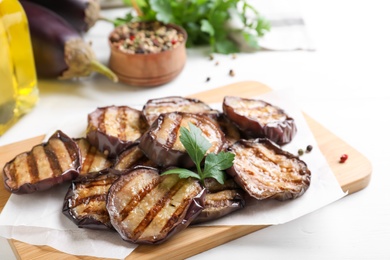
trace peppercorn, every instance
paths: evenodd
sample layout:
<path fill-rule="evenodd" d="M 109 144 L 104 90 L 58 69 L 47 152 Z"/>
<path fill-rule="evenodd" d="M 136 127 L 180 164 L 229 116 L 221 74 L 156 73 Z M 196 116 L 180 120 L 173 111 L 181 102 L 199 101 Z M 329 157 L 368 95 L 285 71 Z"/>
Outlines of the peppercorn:
<path fill-rule="evenodd" d="M 304 153 L 303 149 L 299 149 L 298 152 L 299 157 L 300 156 L 304 154 Z"/>
<path fill-rule="evenodd" d="M 235 73 L 232 69 L 229 71 L 229 75 L 233 77 L 234 75 L 235 77 Z"/>
<path fill-rule="evenodd" d="M 347 154 L 343 154 L 343 156 L 342 154 L 339 160 L 340 163 L 344 163 L 348 158 L 348 155 Z"/>
<path fill-rule="evenodd" d="M 206 82 L 209 82 L 210 81 L 210 77 L 207 77 L 206 80 Z"/>
<path fill-rule="evenodd" d="M 313 147 L 312 145 L 308 145 L 306 148 L 306 152 L 308 153 L 312 151 Z"/>

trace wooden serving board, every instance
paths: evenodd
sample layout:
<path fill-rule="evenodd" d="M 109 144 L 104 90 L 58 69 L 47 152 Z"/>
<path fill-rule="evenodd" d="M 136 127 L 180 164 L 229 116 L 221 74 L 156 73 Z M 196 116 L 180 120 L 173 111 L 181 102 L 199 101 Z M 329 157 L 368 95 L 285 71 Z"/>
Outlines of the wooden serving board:
<path fill-rule="evenodd" d="M 265 228 L 266 226 L 216 226 L 212 227 L 190 227 L 176 235 L 161 245 L 142 245 L 137 247 L 126 259 L 182 259 L 189 257 L 250 233 Z M 350 194 L 358 191 L 366 187 L 370 180 L 372 170 L 370 162 L 360 153 L 307 115 L 304 115 L 312 131 L 321 151 L 327 160 L 337 179 L 342 189 Z M 207 91 L 196 94 L 190 96 L 210 103 L 222 101 L 224 96 L 229 95 L 234 95 L 244 97 L 253 97 L 264 93 L 270 91 L 270 88 L 258 82 L 248 81 L 250 82 L 241 82 Z M 10 244 L 16 255 L 23 259 L 96 259 L 92 257 L 71 256 L 47 246 L 36 246 L 27 244 L 19 241 L 11 240 Z M 39 143 L 43 140 L 43 136 L 39 136 L 34 138 L 0 147 L 0 164 L 1 170 L 6 162 L 10 160 L 16 155 L 22 152 L 30 150 L 32 146 Z M 0 210 L 2 210 L 10 195 L 1 184 L 0 189 Z M 338 162 L 339 156 L 346 152 L 349 156 L 347 163 L 342 164 Z"/>

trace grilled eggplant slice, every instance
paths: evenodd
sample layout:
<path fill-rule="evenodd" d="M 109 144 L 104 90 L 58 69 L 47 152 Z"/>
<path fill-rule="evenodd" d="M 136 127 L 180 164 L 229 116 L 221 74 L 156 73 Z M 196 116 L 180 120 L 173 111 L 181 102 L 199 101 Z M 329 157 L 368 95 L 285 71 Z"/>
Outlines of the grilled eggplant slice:
<path fill-rule="evenodd" d="M 146 130 L 147 129 L 147 125 L 142 116 L 141 111 L 125 106 L 109 106 L 98 108 L 88 115 L 87 139 L 93 146 L 97 147 L 100 152 L 107 152 L 109 157 L 114 157 L 137 141 Z"/>
<path fill-rule="evenodd" d="M 227 147 L 233 144 L 237 141 L 241 139 L 241 135 L 240 131 L 235 124 L 233 124 L 230 120 L 225 114 L 221 113 L 220 113 L 215 120 L 217 124 L 225 135 L 226 143 Z"/>
<path fill-rule="evenodd" d="M 91 172 L 98 172 L 104 169 L 108 168 L 112 166 L 112 162 L 109 160 L 105 154 L 99 151 L 98 151 L 96 147 L 92 146 L 86 138 L 79 138 L 75 140 L 80 150 L 81 156 L 81 164 L 80 175 L 85 175 Z"/>
<path fill-rule="evenodd" d="M 108 191 L 112 184 L 119 176 L 117 173 L 110 169 L 105 169 L 105 170 L 91 174 L 87 176 L 80 177 L 76 180 L 74 180 L 69 188 L 64 200 L 63 209 L 63 214 L 73 221 L 79 228 L 102 229 L 113 229 L 110 220 L 106 207 L 106 199 Z"/>
<path fill-rule="evenodd" d="M 245 204 L 245 194 L 243 190 L 236 184 L 232 178 L 225 180 L 224 184 L 218 183 L 215 179 L 211 178 L 206 178 L 204 181 L 204 185 L 206 188 L 207 194 L 206 192 L 204 209 L 202 211 L 191 224 L 196 224 L 205 222 L 213 220 L 220 218 L 240 209 L 244 208 Z"/>
<path fill-rule="evenodd" d="M 309 187 L 311 179 L 311 173 L 305 162 L 294 155 L 287 152 L 281 149 L 267 138 L 252 140 L 240 140 L 228 149 L 235 154 L 235 159 L 232 167 L 227 169 L 227 173 L 232 176 L 237 183 L 251 196 L 259 200 L 271 198 L 281 200 L 293 199 L 302 195 Z"/>
<path fill-rule="evenodd" d="M 225 180 L 223 184 L 219 183 L 215 178 L 205 178 L 203 182 L 204 185 L 208 193 L 216 193 L 220 191 L 227 190 L 240 189 L 240 187 L 234 180 L 231 176 L 227 175 Z"/>
<path fill-rule="evenodd" d="M 3 173 L 3 178 L 6 189 L 13 193 L 19 194 L 23 194 L 46 190 L 52 187 L 75 178 L 79 175 L 81 157 L 79 149 L 75 141 L 61 131 L 56 131 L 48 140 L 47 142 L 34 146 L 31 151 L 22 153 L 18 155 L 4 166 Z"/>
<path fill-rule="evenodd" d="M 142 112 L 150 126 L 161 113 L 177 112 L 196 113 L 194 114 L 205 113 L 217 113 L 217 111 L 213 110 L 210 106 L 203 102 L 197 99 L 186 98 L 179 96 L 171 96 L 167 97 L 151 99 L 147 101 L 142 110 Z"/>
<path fill-rule="evenodd" d="M 261 138 L 266 137 L 278 144 L 282 145 L 290 142 L 296 134 L 297 130 L 294 119 L 290 117 L 280 108 L 261 100 L 240 98 L 241 97 L 225 96 L 223 103 L 223 110 L 229 119 L 237 125 L 239 129 L 247 134 L 250 138 Z"/>
<path fill-rule="evenodd" d="M 240 189 L 236 190 L 225 190 L 214 193 L 207 193 L 205 197 L 205 203 L 204 208 L 202 211 L 191 224 L 195 224 L 202 223 L 217 219 L 227 215 L 238 210 L 242 209 L 245 205 L 244 192 Z"/>
<path fill-rule="evenodd" d="M 162 242 L 172 235 L 187 227 L 196 216 L 200 213 L 203 208 L 204 198 L 204 189 L 197 180 L 189 178 L 187 179 L 180 179 L 176 174 L 160 176 L 157 170 L 149 167 L 138 167 L 121 176 L 111 187 L 107 197 L 107 207 L 112 224 L 117 231 L 125 241 L 144 244 L 157 244 Z"/>
<path fill-rule="evenodd" d="M 200 128 L 206 138 L 212 145 L 206 153 L 218 153 L 223 147 L 225 141 L 223 133 L 217 125 L 215 125 L 211 119 L 205 115 L 177 112 L 172 112 L 170 113 L 161 114 L 154 122 L 147 132 L 141 137 L 139 147 L 146 155 L 147 157 L 158 165 L 163 167 L 174 166 L 178 166 L 188 168 L 195 166 L 193 162 L 179 139 L 179 131 L 181 126 L 188 127 L 189 122 Z"/>
<path fill-rule="evenodd" d="M 139 150 L 138 144 L 135 145 L 127 149 L 120 154 L 113 168 L 117 170 L 122 171 L 133 168 L 137 166 L 142 166 L 157 167 L 157 165 L 147 158 L 140 148 Z"/>

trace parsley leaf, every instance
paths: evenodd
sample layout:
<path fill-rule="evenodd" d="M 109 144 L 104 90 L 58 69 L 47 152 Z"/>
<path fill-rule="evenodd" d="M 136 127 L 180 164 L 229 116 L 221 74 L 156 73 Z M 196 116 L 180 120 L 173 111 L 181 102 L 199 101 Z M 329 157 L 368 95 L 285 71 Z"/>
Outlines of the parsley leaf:
<path fill-rule="evenodd" d="M 187 178 L 191 177 L 195 178 L 200 179 L 200 176 L 194 172 L 187 169 L 181 168 L 176 168 L 164 172 L 162 175 L 174 174 L 178 174 L 179 178 Z"/>
<path fill-rule="evenodd" d="M 211 146 L 211 144 L 203 135 L 202 131 L 192 123 L 188 124 L 189 129 L 182 127 L 180 129 L 180 140 L 191 158 L 195 164 L 197 169 L 197 173 L 191 171 L 187 169 L 179 168 L 172 169 L 165 172 L 161 175 L 174 174 L 178 174 L 180 178 L 184 178 L 193 177 L 199 179 L 203 182 L 205 178 L 215 178 L 219 183 L 223 184 L 226 178 L 225 173 L 222 171 L 233 166 L 234 154 L 229 152 L 221 152 L 217 154 L 210 153 L 206 155 L 204 167 L 202 171 L 201 164 L 207 151 Z"/>
<path fill-rule="evenodd" d="M 172 14 L 172 10 L 171 6 L 168 1 L 164 0 L 150 0 L 150 5 L 152 10 L 156 11 L 156 19 L 164 23 L 170 23 L 174 22 L 174 19 Z"/>
<path fill-rule="evenodd" d="M 201 130 L 191 123 L 188 124 L 190 130 L 184 127 L 180 127 L 180 140 L 189 155 L 196 166 L 199 174 L 201 171 L 200 165 L 207 151 L 211 146 L 207 139 L 203 136 Z"/>

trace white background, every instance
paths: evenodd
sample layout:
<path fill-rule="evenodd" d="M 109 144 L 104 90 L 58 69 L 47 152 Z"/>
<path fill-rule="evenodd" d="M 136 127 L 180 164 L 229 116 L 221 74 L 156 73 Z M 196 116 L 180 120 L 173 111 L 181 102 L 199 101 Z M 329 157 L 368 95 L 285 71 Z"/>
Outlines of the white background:
<path fill-rule="evenodd" d="M 308 33 L 317 51 L 275 52 L 264 51 L 253 54 L 239 54 L 235 60 L 228 56 L 217 55 L 221 65 L 215 68 L 206 57 L 207 49 L 189 49 L 186 67 L 182 73 L 175 81 L 162 87 L 145 90 L 112 83 L 99 76 L 72 82 L 40 81 L 41 100 L 36 109 L 26 116 L 0 139 L 0 145 L 46 133 L 53 127 L 80 111 L 97 105 L 116 104 L 140 104 L 150 98 L 166 95 L 184 95 L 244 80 L 254 80 L 262 82 L 274 89 L 295 88 L 296 101 L 305 112 L 366 156 L 373 165 L 372 179 L 368 187 L 326 207 L 286 224 L 269 227 L 193 257 L 192 259 L 233 258 L 258 259 L 390 259 L 390 189 L 389 152 L 390 98 L 390 48 L 390 3 L 386 1 L 343 0 L 311 1 L 301 0 L 296 2 L 305 20 Z M 106 63 L 109 54 L 105 37 L 111 28 L 102 21 L 86 36 L 92 40 L 99 59 Z M 0 242 L 0 259 L 12 259 L 4 241 Z M 237 73 L 234 78 L 227 76 L 229 69 L 233 69 Z M 204 82 L 207 77 L 212 77 L 209 83 Z M 114 15 L 110 10 L 106 15 Z"/>

